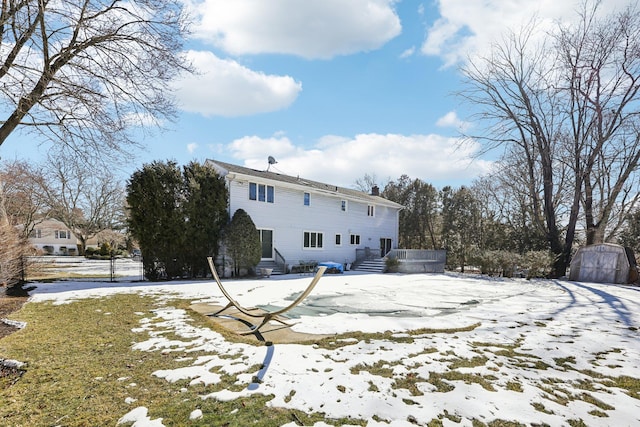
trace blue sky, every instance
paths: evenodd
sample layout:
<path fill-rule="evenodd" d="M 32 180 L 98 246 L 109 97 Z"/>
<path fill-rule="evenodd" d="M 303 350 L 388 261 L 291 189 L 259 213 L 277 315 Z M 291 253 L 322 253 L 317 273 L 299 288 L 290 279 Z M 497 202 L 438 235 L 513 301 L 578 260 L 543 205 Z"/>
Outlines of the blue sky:
<path fill-rule="evenodd" d="M 184 0 L 195 21 L 187 55 L 199 72 L 196 76 L 186 76 L 174 84 L 181 111 L 177 122 L 165 124 L 170 130 L 141 142 L 146 146 L 126 168 L 124 177 L 152 160 L 175 160 L 181 165 L 193 160 L 214 159 L 266 170 L 268 155 L 279 161 L 270 170 L 349 187 L 366 174 L 375 174 L 381 185 L 404 174 L 421 179 L 438 187 L 467 184 L 489 170 L 496 153 L 476 157 L 481 147 L 472 141 L 460 147 L 460 129 L 473 129 L 474 124 L 466 121 L 473 107 L 461 104 L 451 93 L 460 88 L 461 78 L 456 68 L 469 58 L 483 53 L 508 27 L 517 28 L 537 15 L 541 28 L 571 17 L 580 3 L 568 1 L 494 0 L 268 0 Z M 35 152 L 36 143 L 17 136 L 6 141 L 0 152 L 4 159 L 41 157 L 46 145 Z M 603 12 L 629 4 L 630 0 L 603 0 Z"/>

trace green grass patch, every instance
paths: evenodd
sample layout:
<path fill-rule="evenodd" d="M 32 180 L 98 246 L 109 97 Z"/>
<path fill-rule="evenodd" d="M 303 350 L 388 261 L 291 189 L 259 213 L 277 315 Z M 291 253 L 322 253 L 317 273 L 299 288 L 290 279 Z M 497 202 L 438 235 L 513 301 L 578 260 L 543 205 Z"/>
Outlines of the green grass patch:
<path fill-rule="evenodd" d="M 381 360 L 372 365 L 363 364 L 359 364 L 351 368 L 350 371 L 352 374 L 357 375 L 362 371 L 370 372 L 370 374 L 387 378 L 391 378 L 393 375 L 393 369 L 390 367 L 394 365 L 384 360 Z M 394 362 L 395 366 L 401 362 Z"/>
<path fill-rule="evenodd" d="M 523 392 L 522 384 L 520 382 L 516 381 L 508 381 L 506 384 L 506 389 L 510 391 L 513 391 L 521 393 Z"/>
<path fill-rule="evenodd" d="M 396 379 L 392 386 L 393 389 L 406 389 L 410 392 L 412 396 L 420 396 L 425 394 L 417 388 L 417 384 L 421 382 L 425 382 L 426 381 L 413 373 L 409 373 Z"/>
<path fill-rule="evenodd" d="M 346 334 L 341 334 L 310 342 L 305 344 L 313 344 L 320 348 L 329 350 L 333 350 L 347 346 L 357 345 L 360 342 L 370 343 L 372 341 L 387 341 L 391 343 L 413 343 L 417 337 L 421 337 L 425 335 L 442 334 L 452 334 L 472 331 L 481 325 L 478 323 L 465 327 L 459 328 L 445 328 L 441 329 L 427 328 L 422 328 L 409 331 L 405 334 L 398 336 L 397 332 L 388 331 L 377 333 L 351 332 Z M 436 352 L 438 349 L 426 348 L 423 353 L 426 354 Z"/>

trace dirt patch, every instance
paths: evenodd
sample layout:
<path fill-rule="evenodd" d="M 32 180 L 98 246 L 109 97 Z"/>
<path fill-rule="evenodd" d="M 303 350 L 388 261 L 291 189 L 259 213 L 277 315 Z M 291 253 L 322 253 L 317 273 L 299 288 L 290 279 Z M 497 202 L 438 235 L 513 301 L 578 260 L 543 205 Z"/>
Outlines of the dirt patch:
<path fill-rule="evenodd" d="M 27 300 L 28 296 L 8 296 L 1 292 L 5 289 L 0 289 L 0 319 L 6 318 L 8 316 L 12 313 L 19 310 Z M 0 354 L 0 388 L 8 387 L 13 384 L 19 379 L 23 372 L 23 371 L 14 367 L 3 364 Z M 0 321 L 0 339 L 18 330 L 18 328 Z"/>
<path fill-rule="evenodd" d="M 28 297 L 24 296 L 8 296 L 0 292 L 0 319 L 6 318 L 12 313 L 19 310 L 27 300 Z M 0 322 L 0 339 L 4 337 L 17 330 L 14 326 L 8 325 L 3 322 Z"/>

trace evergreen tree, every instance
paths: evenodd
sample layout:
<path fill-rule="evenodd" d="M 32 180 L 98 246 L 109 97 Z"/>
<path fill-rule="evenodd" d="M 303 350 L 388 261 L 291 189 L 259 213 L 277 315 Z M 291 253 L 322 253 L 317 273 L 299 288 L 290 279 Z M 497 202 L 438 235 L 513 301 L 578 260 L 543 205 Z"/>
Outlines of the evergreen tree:
<path fill-rule="evenodd" d="M 162 163 L 157 161 L 150 164 L 144 165 L 142 169 L 134 172 L 127 186 L 127 200 L 129 211 L 128 225 L 132 236 L 139 242 L 143 257 L 145 276 L 151 280 L 157 280 L 165 277 L 169 279 L 177 277 L 182 274 L 183 267 L 182 250 L 185 246 L 184 220 L 181 208 L 183 181 L 180 171 L 175 162 Z"/>
<path fill-rule="evenodd" d="M 256 227 L 250 216 L 243 209 L 238 209 L 234 214 L 231 221 L 225 231 L 225 243 L 227 254 L 232 258 L 234 271 L 234 276 L 239 276 L 242 269 L 250 269 L 255 267 L 260 262 L 261 256 L 261 245 L 259 235 Z"/>
<path fill-rule="evenodd" d="M 447 263 L 452 267 L 459 266 L 463 272 L 466 263 L 473 250 L 478 249 L 480 244 L 480 212 L 477 201 L 472 192 L 463 186 L 456 191 L 447 185 L 442 191 L 443 240 L 445 248 L 447 251 Z"/>
<path fill-rule="evenodd" d="M 626 218 L 625 225 L 622 232 L 618 238 L 618 242 L 622 245 L 632 248 L 636 255 L 640 255 L 640 210 L 636 210 L 636 211 L 627 215 Z"/>
<path fill-rule="evenodd" d="M 436 249 L 440 247 L 439 231 L 438 192 L 431 184 L 426 183 L 419 179 L 411 180 L 407 175 L 403 175 L 396 181 L 391 181 L 386 185 L 382 194 L 387 199 L 403 205 L 404 209 L 400 211 L 399 222 L 399 247 L 413 249 Z"/>
<path fill-rule="evenodd" d="M 224 178 L 220 177 L 213 169 L 195 162 L 192 162 L 183 168 L 184 190 L 185 200 L 184 198 L 183 212 L 185 220 L 184 225 L 185 246 L 183 252 L 185 262 L 189 267 L 191 277 L 201 277 L 207 275 L 208 267 L 206 257 L 211 256 L 215 258 L 218 253 L 221 231 L 228 222 L 227 201 L 227 191 Z"/>

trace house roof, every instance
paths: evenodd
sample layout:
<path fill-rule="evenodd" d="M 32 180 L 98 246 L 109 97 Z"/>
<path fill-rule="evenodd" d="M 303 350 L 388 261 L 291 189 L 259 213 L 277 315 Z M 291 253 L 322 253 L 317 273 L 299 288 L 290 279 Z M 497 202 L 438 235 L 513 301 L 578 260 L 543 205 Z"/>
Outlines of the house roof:
<path fill-rule="evenodd" d="M 322 192 L 329 192 L 346 198 L 362 200 L 374 204 L 383 205 L 399 209 L 404 207 L 399 204 L 379 196 L 375 196 L 362 191 L 337 186 L 319 182 L 300 177 L 296 177 L 269 171 L 262 171 L 232 164 L 210 159 L 206 161 L 219 171 L 223 175 L 231 173 L 268 180 L 280 182 L 295 186 L 301 187 L 311 192 L 314 190 Z"/>

